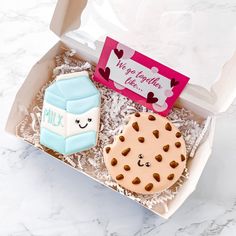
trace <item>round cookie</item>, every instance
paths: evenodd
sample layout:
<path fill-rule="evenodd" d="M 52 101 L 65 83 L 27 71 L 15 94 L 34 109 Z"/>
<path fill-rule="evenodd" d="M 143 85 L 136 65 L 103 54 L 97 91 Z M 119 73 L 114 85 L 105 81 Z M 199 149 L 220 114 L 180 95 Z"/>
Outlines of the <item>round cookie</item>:
<path fill-rule="evenodd" d="M 123 132 L 115 137 L 113 144 L 109 145 L 104 148 L 104 160 L 109 173 L 118 184 L 127 189 L 134 192 L 144 194 L 151 194 L 160 192 L 170 187 L 179 179 L 183 172 L 186 165 L 186 151 L 185 142 L 179 130 L 167 119 L 156 114 L 143 112 L 131 115 L 128 123 L 124 128 Z"/>

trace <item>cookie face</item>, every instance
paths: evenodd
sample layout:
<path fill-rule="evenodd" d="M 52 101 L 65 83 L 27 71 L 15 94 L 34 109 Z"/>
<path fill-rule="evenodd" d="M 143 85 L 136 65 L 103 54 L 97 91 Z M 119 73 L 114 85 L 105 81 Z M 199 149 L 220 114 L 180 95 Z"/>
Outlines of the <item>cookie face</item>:
<path fill-rule="evenodd" d="M 104 148 L 104 160 L 109 173 L 120 185 L 129 190 L 137 193 L 146 194 L 151 194 L 160 192 L 172 186 L 180 177 L 183 172 L 186 165 L 186 149 L 184 140 L 180 132 L 170 121 L 163 117 L 152 113 L 134 113 L 130 118 L 122 133 L 115 137 L 113 144 L 109 145 Z"/>

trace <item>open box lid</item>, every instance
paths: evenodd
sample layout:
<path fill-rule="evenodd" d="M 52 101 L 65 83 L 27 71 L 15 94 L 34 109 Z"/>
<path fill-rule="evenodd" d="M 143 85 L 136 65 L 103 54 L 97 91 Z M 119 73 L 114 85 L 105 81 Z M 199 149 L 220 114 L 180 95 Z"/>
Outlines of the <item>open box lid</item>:
<path fill-rule="evenodd" d="M 118 1 L 112 0 L 59 0 L 56 7 L 51 23 L 51 30 L 61 38 L 65 42 L 71 42 L 74 47 L 82 48 L 88 51 L 93 56 L 95 64 L 98 61 L 105 38 L 109 36 L 162 63 L 190 77 L 190 81 L 180 97 L 209 111 L 215 114 L 225 111 L 231 104 L 236 96 L 236 16 L 232 2 L 228 2 L 224 8 L 218 1 L 212 0 L 201 2 L 197 0 L 183 1 L 163 0 L 159 1 L 143 0 Z"/>

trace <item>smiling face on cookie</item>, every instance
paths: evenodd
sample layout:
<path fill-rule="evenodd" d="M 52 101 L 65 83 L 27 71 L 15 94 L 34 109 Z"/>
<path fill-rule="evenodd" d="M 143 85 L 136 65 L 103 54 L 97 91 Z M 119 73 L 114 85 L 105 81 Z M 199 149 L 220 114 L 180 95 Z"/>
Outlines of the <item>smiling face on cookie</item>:
<path fill-rule="evenodd" d="M 96 131 L 98 130 L 99 122 L 99 109 L 97 108 L 93 108 L 81 114 L 72 114 L 69 116 L 67 116 L 67 133 L 71 135 L 78 134 L 80 134 L 91 131 Z"/>
<path fill-rule="evenodd" d="M 105 147 L 104 150 L 104 155 L 105 163 L 109 172 L 113 179 L 117 181 L 120 185 L 129 190 L 137 193 L 146 194 L 151 194 L 165 190 L 174 184 L 180 177 L 186 165 L 186 152 L 185 143 L 179 130 L 165 118 L 153 113 L 135 113 L 130 118 L 122 133 L 115 137 L 114 143 Z"/>
<path fill-rule="evenodd" d="M 88 118 L 83 121 L 77 118 L 76 117 L 75 123 L 79 125 L 78 126 L 80 129 L 84 129 L 88 126 L 91 121 L 92 123 L 92 118 Z"/>

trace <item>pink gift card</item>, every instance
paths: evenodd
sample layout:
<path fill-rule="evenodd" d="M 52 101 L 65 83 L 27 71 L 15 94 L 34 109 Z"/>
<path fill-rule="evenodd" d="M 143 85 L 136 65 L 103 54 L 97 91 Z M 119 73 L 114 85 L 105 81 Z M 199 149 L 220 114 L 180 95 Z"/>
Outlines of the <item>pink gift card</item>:
<path fill-rule="evenodd" d="M 161 115 L 166 116 L 176 100 L 188 82 L 189 78 L 158 62 L 124 45 L 108 37 L 107 36 L 93 79 L 123 95 Z"/>

